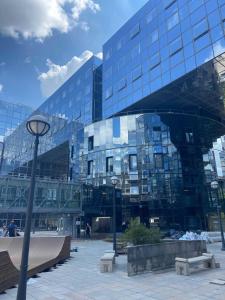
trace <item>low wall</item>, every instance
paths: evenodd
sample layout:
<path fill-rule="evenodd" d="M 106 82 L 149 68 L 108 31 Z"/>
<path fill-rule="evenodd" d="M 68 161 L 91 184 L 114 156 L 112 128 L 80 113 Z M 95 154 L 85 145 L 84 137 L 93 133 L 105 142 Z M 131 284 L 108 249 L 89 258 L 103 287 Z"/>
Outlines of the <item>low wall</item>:
<path fill-rule="evenodd" d="M 179 257 L 186 258 L 195 257 L 200 255 L 204 252 L 207 252 L 206 243 L 207 242 L 198 240 L 196 241 L 178 241 L 162 242 L 158 244 L 145 245 L 135 246 L 129 246 L 127 249 L 127 271 L 129 276 L 140 274 L 147 272 L 174 267 L 175 263 L 175 257 Z"/>

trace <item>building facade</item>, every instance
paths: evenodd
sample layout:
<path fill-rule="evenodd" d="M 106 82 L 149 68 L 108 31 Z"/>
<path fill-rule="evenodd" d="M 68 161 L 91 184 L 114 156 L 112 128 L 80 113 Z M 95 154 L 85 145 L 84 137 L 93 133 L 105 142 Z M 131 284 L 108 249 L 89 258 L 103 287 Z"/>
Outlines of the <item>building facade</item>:
<path fill-rule="evenodd" d="M 197 229 L 208 228 L 208 216 L 215 210 L 216 196 L 209 189 L 211 181 L 218 178 L 223 173 L 215 169 L 216 156 L 210 150 L 216 140 L 225 134 L 224 86 L 225 70 L 225 34 L 224 30 L 225 10 L 225 0 L 166 0 L 158 1 L 150 0 L 123 26 L 103 45 L 103 61 L 93 57 L 87 62 L 61 87 L 38 108 L 37 112 L 46 115 L 51 125 L 51 131 L 41 140 L 38 163 L 38 177 L 51 180 L 63 180 L 77 185 L 84 214 L 90 222 L 99 222 L 99 218 L 110 218 L 112 213 L 110 202 L 112 195 L 111 175 L 116 175 L 118 179 L 117 196 L 118 230 L 123 222 L 138 216 L 143 223 L 150 223 L 155 220 L 164 228 Z M 10 173 L 17 176 L 29 176 L 32 157 L 32 138 L 26 133 L 24 123 L 10 136 L 6 139 L 3 169 L 5 176 Z"/>
<path fill-rule="evenodd" d="M 77 159 L 80 149 L 80 143 L 76 142 L 82 140 L 84 126 L 102 118 L 102 109 L 101 105 L 102 71 L 101 60 L 93 56 L 67 81 L 32 114 L 40 114 L 45 116 L 50 124 L 50 130 L 47 135 L 40 139 L 37 167 L 37 177 L 40 182 L 45 181 L 42 193 L 46 195 L 52 194 L 57 195 L 51 205 L 49 201 L 44 201 L 40 204 L 38 198 L 38 186 L 36 189 L 35 208 L 34 212 L 37 217 L 36 224 L 42 224 L 39 220 L 46 219 L 45 224 L 57 224 L 59 219 L 73 218 L 81 214 L 81 189 L 77 190 L 80 183 L 79 175 L 79 159 Z M 23 189 L 28 190 L 32 164 L 34 141 L 34 137 L 29 134 L 26 129 L 26 121 L 24 121 L 13 133 L 4 140 L 4 154 L 2 160 L 1 174 L 3 179 L 3 183 L 7 182 L 8 176 L 12 176 L 11 187 L 16 195 L 21 194 L 20 179 L 24 184 Z M 9 190 L 3 188 L 4 192 L 0 198 L 0 202 L 4 208 L 4 214 L 0 215 L 1 220 L 13 218 L 17 219 L 17 224 L 24 224 L 25 213 L 26 209 L 26 201 L 19 202 L 15 201 L 11 202 L 5 201 L 4 195 Z M 60 185 L 64 185 L 65 190 L 68 187 L 71 191 L 70 196 L 66 201 L 70 206 L 64 204 L 66 196 L 61 192 Z M 77 191 L 74 196 L 72 190 Z M 59 181 L 59 187 L 55 182 Z"/>

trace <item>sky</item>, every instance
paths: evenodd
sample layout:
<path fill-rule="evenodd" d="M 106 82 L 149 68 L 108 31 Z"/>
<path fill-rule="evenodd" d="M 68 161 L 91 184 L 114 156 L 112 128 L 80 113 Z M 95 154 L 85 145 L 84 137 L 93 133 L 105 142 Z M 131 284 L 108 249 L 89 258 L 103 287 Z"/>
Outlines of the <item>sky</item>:
<path fill-rule="evenodd" d="M 66 80 L 88 59 L 94 54 L 101 57 L 102 53 L 102 45 L 133 15 L 148 1 L 146 0 L 0 0 L 0 100 L 16 103 L 21 103 L 36 108 L 47 98 Z"/>

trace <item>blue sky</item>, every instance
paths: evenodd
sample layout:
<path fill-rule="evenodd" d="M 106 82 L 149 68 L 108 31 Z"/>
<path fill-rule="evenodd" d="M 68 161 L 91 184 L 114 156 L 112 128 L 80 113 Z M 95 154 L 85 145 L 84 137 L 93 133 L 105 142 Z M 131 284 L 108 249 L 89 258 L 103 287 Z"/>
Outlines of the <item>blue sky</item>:
<path fill-rule="evenodd" d="M 96 54 L 102 51 L 102 44 L 106 42 L 135 12 L 145 4 L 148 0 L 31 0 L 0 0 L 0 99 L 6 101 L 25 104 L 36 108 L 67 78 L 93 53 Z"/>

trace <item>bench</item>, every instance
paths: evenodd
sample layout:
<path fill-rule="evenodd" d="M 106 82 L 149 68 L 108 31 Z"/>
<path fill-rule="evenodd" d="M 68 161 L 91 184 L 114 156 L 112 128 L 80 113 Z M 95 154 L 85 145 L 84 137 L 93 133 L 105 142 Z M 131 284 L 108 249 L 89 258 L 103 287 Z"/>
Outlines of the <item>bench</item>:
<path fill-rule="evenodd" d="M 105 249 L 104 254 L 111 253 L 113 253 L 114 257 L 113 260 L 113 264 L 115 264 L 115 251 L 113 250 L 106 250 Z"/>
<path fill-rule="evenodd" d="M 113 264 L 115 264 L 115 252 L 113 251 L 107 250 L 101 258 L 100 261 L 100 270 L 102 273 L 105 272 L 112 272 L 113 270 Z"/>
<path fill-rule="evenodd" d="M 200 256 L 186 259 L 184 258 L 182 258 L 176 257 L 175 260 L 176 273 L 179 275 L 190 275 L 190 268 L 191 266 L 195 266 L 201 264 L 206 268 L 216 268 L 216 265 L 214 255 L 210 253 L 204 253 Z"/>

